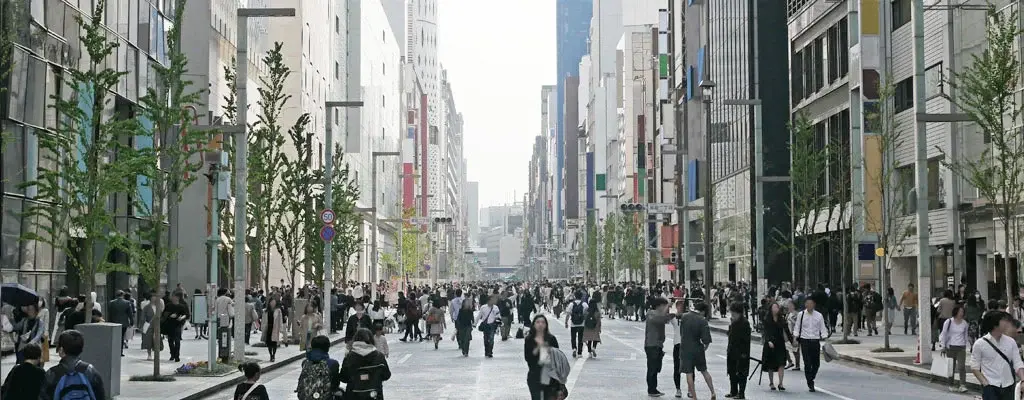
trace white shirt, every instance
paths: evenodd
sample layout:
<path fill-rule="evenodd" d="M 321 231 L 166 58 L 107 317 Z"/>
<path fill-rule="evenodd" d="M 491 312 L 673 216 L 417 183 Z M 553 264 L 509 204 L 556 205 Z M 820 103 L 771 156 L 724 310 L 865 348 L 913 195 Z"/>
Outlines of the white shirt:
<path fill-rule="evenodd" d="M 680 343 L 681 337 L 680 338 L 681 333 L 678 321 L 678 318 L 673 318 L 669 321 L 672 328 L 673 334 L 673 342 L 676 346 Z"/>
<path fill-rule="evenodd" d="M 493 324 L 496 320 L 496 319 L 500 314 L 498 307 L 485 304 L 486 305 L 481 306 L 477 318 L 477 322 L 484 321 L 489 324 Z"/>
<path fill-rule="evenodd" d="M 998 341 L 993 338 L 990 333 L 975 342 L 971 354 L 971 365 L 973 370 L 980 370 L 990 385 L 1004 388 L 1014 384 L 1016 371 L 1024 368 L 1024 364 L 1019 353 L 1015 340 L 1005 335 L 1001 335 Z M 994 345 L 1009 359 L 1013 366 L 1012 371 L 1010 366 L 996 350 L 985 339 L 989 340 Z"/>
<path fill-rule="evenodd" d="M 956 323 L 955 319 L 951 318 L 946 320 L 943 327 L 941 327 L 940 340 L 943 348 L 947 348 L 950 346 L 962 346 L 966 347 L 968 342 L 968 328 L 969 324 L 966 320 L 962 320 L 960 323 Z"/>
<path fill-rule="evenodd" d="M 799 339 L 821 340 L 827 337 L 829 332 L 827 328 L 822 314 L 814 310 L 799 313 L 797 317 L 796 326 L 797 330 L 796 334 Z"/>

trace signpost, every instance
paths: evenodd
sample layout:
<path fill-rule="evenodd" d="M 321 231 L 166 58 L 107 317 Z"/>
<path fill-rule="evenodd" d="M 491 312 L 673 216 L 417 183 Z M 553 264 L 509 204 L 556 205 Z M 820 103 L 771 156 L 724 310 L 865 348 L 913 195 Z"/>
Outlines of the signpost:
<path fill-rule="evenodd" d="M 331 225 L 335 222 L 336 216 L 333 210 L 329 209 L 325 209 L 320 212 L 320 218 L 323 224 L 327 225 Z"/>
<path fill-rule="evenodd" d="M 648 203 L 646 206 L 647 212 L 650 214 L 674 214 L 676 211 L 676 207 L 674 204 L 666 203 Z"/>
<path fill-rule="evenodd" d="M 320 233 L 320 238 L 326 242 L 331 242 L 335 236 L 336 232 L 333 226 L 329 225 L 326 225 L 321 228 Z"/>

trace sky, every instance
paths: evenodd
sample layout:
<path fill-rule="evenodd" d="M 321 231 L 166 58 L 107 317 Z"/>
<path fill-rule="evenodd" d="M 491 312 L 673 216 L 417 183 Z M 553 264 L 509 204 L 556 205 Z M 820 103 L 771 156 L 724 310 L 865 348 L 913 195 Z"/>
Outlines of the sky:
<path fill-rule="evenodd" d="M 479 181 L 479 207 L 504 204 L 521 199 L 528 188 L 528 166 L 535 137 L 540 134 L 541 86 L 554 84 L 556 80 L 555 0 L 526 0 L 504 1 L 482 0 L 439 0 L 438 46 L 442 65 L 447 70 L 457 110 L 464 115 L 464 153 L 468 161 L 467 181 Z"/>

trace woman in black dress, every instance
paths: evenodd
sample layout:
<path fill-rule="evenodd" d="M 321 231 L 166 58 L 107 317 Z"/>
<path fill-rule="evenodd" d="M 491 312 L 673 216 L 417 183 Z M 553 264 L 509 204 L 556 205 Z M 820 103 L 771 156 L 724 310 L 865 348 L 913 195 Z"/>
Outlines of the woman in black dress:
<path fill-rule="evenodd" d="M 771 391 L 777 390 L 773 379 L 773 373 L 777 371 L 779 376 L 778 390 L 782 391 L 786 390 L 783 384 L 784 373 L 787 356 L 786 353 L 786 343 L 792 339 L 792 334 L 789 328 L 788 323 L 778 303 L 772 303 L 769 307 L 769 311 L 764 322 L 764 335 L 762 359 L 763 364 L 762 369 L 768 373 Z"/>

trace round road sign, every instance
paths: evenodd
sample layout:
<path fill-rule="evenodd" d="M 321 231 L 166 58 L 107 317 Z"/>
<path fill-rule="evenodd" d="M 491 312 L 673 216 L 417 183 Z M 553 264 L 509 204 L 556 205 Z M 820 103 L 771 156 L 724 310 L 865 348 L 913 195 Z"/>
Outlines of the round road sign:
<path fill-rule="evenodd" d="M 332 241 L 336 234 L 335 228 L 329 225 L 326 225 L 321 228 L 320 232 L 320 236 L 323 241 L 328 242 Z"/>
<path fill-rule="evenodd" d="M 325 224 L 330 225 L 334 223 L 336 218 L 336 215 L 333 210 L 329 209 L 325 209 L 320 212 L 320 217 L 321 221 Z"/>

